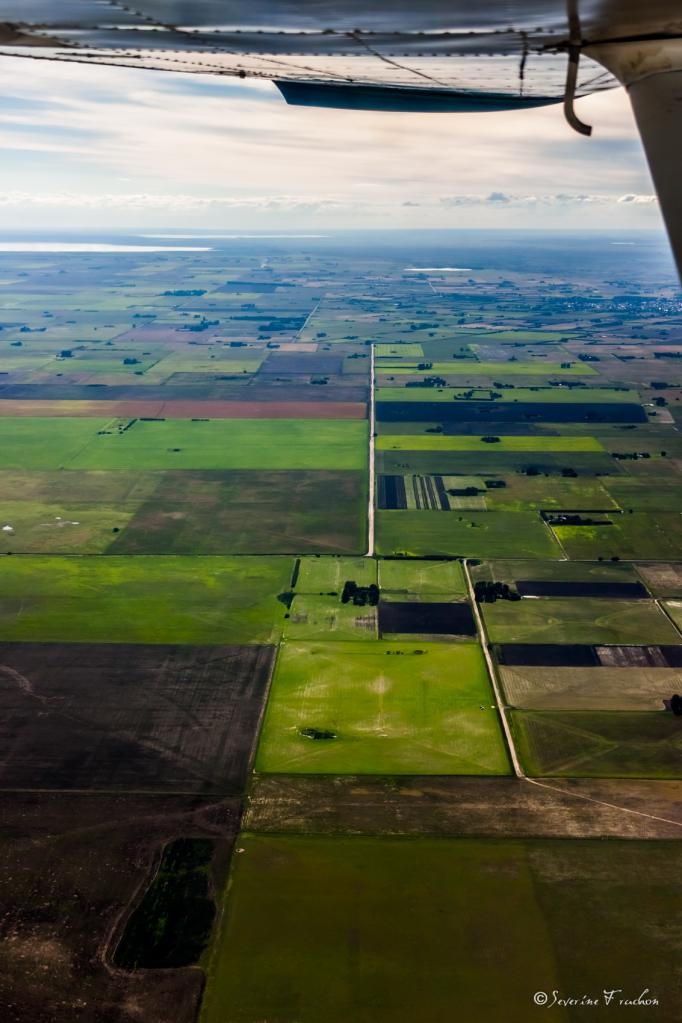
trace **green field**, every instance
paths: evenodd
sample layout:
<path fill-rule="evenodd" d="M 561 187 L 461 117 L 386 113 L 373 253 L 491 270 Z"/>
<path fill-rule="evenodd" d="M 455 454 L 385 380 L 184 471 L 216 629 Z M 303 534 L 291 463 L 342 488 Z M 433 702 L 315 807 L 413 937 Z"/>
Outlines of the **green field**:
<path fill-rule="evenodd" d="M 579 510 L 588 508 L 603 509 L 615 508 L 615 503 L 605 488 L 605 479 L 586 476 L 575 478 L 565 478 L 555 475 L 549 484 L 545 475 L 531 476 L 509 472 L 504 475 L 504 487 L 486 489 L 485 496 L 487 507 L 491 510 L 514 511 L 559 509 L 563 511 Z"/>
<path fill-rule="evenodd" d="M 508 762 L 482 654 L 476 643 L 450 645 L 418 641 L 406 642 L 307 644 L 289 641 L 281 648 L 258 750 L 256 770 L 273 773 L 378 774 L 507 774 Z M 313 739 L 300 733 L 308 728 L 335 733 L 335 738 Z"/>
<path fill-rule="evenodd" d="M 473 580 L 501 581 L 513 585 L 519 580 L 569 582 L 634 583 L 641 582 L 638 573 L 632 565 L 621 562 L 585 562 L 553 561 L 545 562 L 537 560 L 528 561 L 514 560 L 496 560 L 469 566 Z"/>
<path fill-rule="evenodd" d="M 598 519 L 609 518 L 611 525 L 582 526 L 560 525 L 551 527 L 569 558 L 590 559 L 617 557 L 626 560 L 642 559 L 665 560 L 677 557 L 682 543 L 682 517 L 678 511 L 653 513 L 637 512 L 631 514 L 597 515 Z M 641 480 L 640 485 L 644 490 L 648 484 Z"/>
<path fill-rule="evenodd" d="M 154 492 L 115 539 L 110 536 L 109 552 L 117 554 L 265 554 L 339 551 L 358 552 L 366 548 L 366 476 L 358 471 L 302 470 L 178 470 L 157 474 L 158 484 Z"/>
<path fill-rule="evenodd" d="M 661 710 L 656 712 L 604 711 L 512 711 L 512 728 L 517 751 L 528 774 L 539 776 L 650 778 L 682 778 L 682 730 L 679 719 L 669 712 Z"/>
<path fill-rule="evenodd" d="M 247 470 L 89 471 L 0 472 L 0 493 L 13 495 L 11 500 L 0 498 L 0 526 L 11 526 L 0 534 L 0 553 L 227 554 L 265 554 L 340 551 L 358 552 L 366 548 L 366 477 L 358 471 L 308 470 Z"/>
<path fill-rule="evenodd" d="M 431 595 L 466 596 L 467 588 L 461 563 L 454 561 L 422 561 L 411 559 L 388 560 L 383 558 L 379 563 L 379 585 L 382 591 L 387 591 L 392 599 L 396 599 L 397 595 L 404 594 L 413 597 Z"/>
<path fill-rule="evenodd" d="M 561 558 L 561 550 L 549 531 L 536 514 L 520 512 L 482 512 L 444 513 L 440 512 L 395 510 L 377 512 L 377 551 L 382 555 L 398 554 L 414 556 L 445 555 L 480 558 L 499 557 L 542 558 Z"/>
<path fill-rule="evenodd" d="M 681 640 L 672 623 L 653 601 L 642 600 L 544 597 L 539 599 L 526 598 L 517 602 L 501 600 L 481 606 L 490 641 L 498 643 L 529 643 L 630 644 L 676 644 Z"/>
<path fill-rule="evenodd" d="M 500 436 L 495 443 L 486 442 L 481 437 L 469 436 L 427 435 L 384 435 L 377 437 L 376 446 L 378 451 L 457 451 L 491 453 L 498 451 L 509 452 L 565 452 L 574 453 L 603 451 L 603 446 L 595 437 Z"/>
<path fill-rule="evenodd" d="M 397 344 L 379 343 L 374 346 L 374 351 L 377 359 L 394 358 L 419 358 L 424 355 L 422 345 L 418 343 L 411 343 L 407 342 Z"/>
<path fill-rule="evenodd" d="M 434 362 L 428 370 L 417 370 L 417 363 L 407 364 L 403 361 L 382 360 L 381 369 L 383 373 L 400 374 L 412 374 L 465 375 L 471 377 L 483 376 L 497 378 L 498 375 L 513 375 L 555 377 L 594 375 L 595 371 L 592 367 L 582 362 L 574 362 L 564 367 L 558 362 L 547 362 L 539 360 L 532 362 L 513 361 L 497 362 L 476 361 L 464 359 L 454 359 L 449 362 Z"/>
<path fill-rule="evenodd" d="M 297 641 L 325 640 L 330 641 L 359 640 L 375 640 L 378 634 L 377 609 L 372 606 L 356 606 L 351 603 L 342 604 L 339 593 L 330 591 L 322 594 L 301 593 L 296 595 L 291 605 L 290 616 L 285 623 L 285 635 L 288 640 Z"/>
<path fill-rule="evenodd" d="M 286 608 L 276 597 L 289 588 L 292 558 L 103 556 L 90 558 L 28 555 L 2 558 L 2 592 L 0 596 L 0 641 L 224 644 L 277 642 Z"/>
<path fill-rule="evenodd" d="M 266 836 L 241 834 L 222 922 L 210 961 L 201 1023 L 251 1023 L 264 1020 L 303 1023 L 395 1023 L 399 1020 L 440 1023 L 456 1018 L 471 1023 L 526 1023 L 641 1018 L 654 1023 L 670 1023 L 678 1008 L 677 966 L 682 949 L 677 922 L 682 906 L 675 879 L 679 866 L 679 848 L 676 842 L 440 839 L 427 838 Z M 532 1004 L 535 991 L 566 994 L 602 993 L 605 988 L 618 988 L 634 999 L 647 987 L 658 997 L 658 1007 L 585 1009 L 581 1014 Z"/>
<path fill-rule="evenodd" d="M 352 580 L 362 587 L 377 582 L 377 563 L 372 559 L 364 557 L 353 558 L 333 556 L 327 557 L 305 557 L 300 559 L 299 571 L 296 586 L 297 593 L 318 595 L 327 594 L 333 591 L 340 593 L 346 581 Z"/>
<path fill-rule="evenodd" d="M 125 428 L 129 420 L 58 418 L 28 418 L 14 419 L 3 417 L 0 421 L 0 469 L 54 469 L 58 468 L 131 470 L 188 469 L 308 469 L 364 470 L 367 457 L 367 425 L 364 421 L 344 420 L 286 420 L 248 419 L 199 421 L 172 419 L 153 421 L 135 420 L 130 428 Z"/>
<path fill-rule="evenodd" d="M 490 399 L 491 389 L 485 388 L 469 389 L 464 390 L 460 387 L 436 387 L 428 388 L 381 385 L 376 390 L 376 401 L 450 402 L 454 400 L 478 402 L 484 401 L 509 403 L 518 402 L 550 403 L 621 403 L 626 402 L 639 403 L 640 398 L 637 391 L 591 387 L 515 387 L 496 393 L 497 397 Z M 383 377 L 393 372 L 383 369 L 380 364 L 375 368 Z M 447 374 L 447 368 L 442 371 Z"/>

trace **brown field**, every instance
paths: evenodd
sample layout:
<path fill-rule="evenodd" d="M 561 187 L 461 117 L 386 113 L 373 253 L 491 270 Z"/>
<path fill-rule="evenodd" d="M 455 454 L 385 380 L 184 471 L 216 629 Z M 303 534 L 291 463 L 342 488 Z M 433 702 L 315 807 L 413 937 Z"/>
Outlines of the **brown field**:
<path fill-rule="evenodd" d="M 167 400 L 83 401 L 0 399 L 0 416 L 19 417 L 66 417 L 175 418 L 248 419 L 252 418 L 281 419 L 364 419 L 368 415 L 365 402 L 234 401 L 204 400 Z"/>
<path fill-rule="evenodd" d="M 256 776 L 252 784 L 243 826 L 248 831 L 322 835 L 360 834 L 367 835 L 594 838 L 679 838 L 682 834 L 682 781 L 554 779 L 542 784 L 510 778 L 420 777 L 401 778 Z"/>
<path fill-rule="evenodd" d="M 132 902 L 145 889 L 164 844 L 180 836 L 210 838 L 216 843 L 211 887 L 218 891 L 224 885 L 232 847 L 239 824 L 240 800 L 234 797 L 211 802 L 196 796 L 42 793 L 0 793 L 0 814 L 4 825 L 0 840 L 3 869 L 0 879 L 0 899 L 3 905 L 3 940 L 0 952 L 0 1000 L 3 1023 L 109 1023 L 142 1020 L 146 1023 L 194 1023 L 203 986 L 203 973 L 197 968 L 127 972 L 112 968 L 110 960 Z"/>
<path fill-rule="evenodd" d="M 175 792 L 240 794 L 244 788 L 272 664 L 272 646 L 182 646 L 34 643 L 0 643 L 0 736 L 4 752 L 0 775 L 0 787 L 15 789 L 40 789 Z"/>
<path fill-rule="evenodd" d="M 507 700 L 511 705 L 525 709 L 608 710 L 662 710 L 664 701 L 682 688 L 682 669 L 644 666 L 557 667 L 530 665 L 526 666 L 500 666 L 500 672 Z"/>

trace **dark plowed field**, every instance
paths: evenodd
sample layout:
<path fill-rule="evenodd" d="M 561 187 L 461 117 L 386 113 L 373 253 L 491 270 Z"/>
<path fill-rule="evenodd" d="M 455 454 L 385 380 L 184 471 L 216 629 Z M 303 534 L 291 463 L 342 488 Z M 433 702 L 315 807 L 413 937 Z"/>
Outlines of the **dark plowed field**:
<path fill-rule="evenodd" d="M 213 884 L 219 891 L 223 886 L 233 842 L 239 826 L 240 800 L 234 797 L 211 802 L 194 796 L 46 793 L 0 793 L 0 815 L 4 823 L 0 846 L 3 865 L 0 888 L 6 937 L 0 949 L 0 1000 L 3 1023 L 120 1023 L 135 1020 L 146 1023 L 195 1023 L 204 980 L 199 969 L 126 972 L 108 967 L 131 905 L 150 882 L 164 845 L 182 836 L 209 839 L 215 846 L 212 865 Z"/>
<path fill-rule="evenodd" d="M 682 646 L 644 646 L 608 645 L 600 646 L 573 644 L 501 644 L 495 647 L 498 663 L 509 666 L 585 667 L 603 666 L 618 667 L 682 667 Z"/>
<path fill-rule="evenodd" d="M 384 475 L 378 476 L 378 507 L 382 510 L 392 510 L 407 509 L 407 504 L 405 486 L 405 480 L 404 476 Z"/>
<path fill-rule="evenodd" d="M 379 605 L 379 629 L 381 633 L 451 635 L 476 636 L 476 624 L 469 604 L 464 602 L 457 603 L 393 602 L 381 601 Z"/>
<path fill-rule="evenodd" d="M 342 373 L 343 365 L 343 358 L 335 354 L 283 352 L 270 354 L 259 370 L 261 374 L 302 374 L 337 375 Z"/>
<path fill-rule="evenodd" d="M 242 381 L 218 380 L 201 384 L 182 383 L 178 384 L 127 384 L 121 385 L 54 383 L 37 384 L 3 383 L 0 376 L 0 401 L 6 399 L 26 401 L 80 400 L 135 401 L 218 401 L 275 402 L 344 403 L 367 402 L 370 388 L 364 383 L 354 383 L 349 377 L 341 378 L 338 382 L 330 380 L 329 385 L 315 385 L 310 383 L 307 375 L 301 380 L 264 375 L 252 380 L 247 378 Z"/>
<path fill-rule="evenodd" d="M 239 794 L 243 790 L 272 664 L 273 648 L 266 646 L 151 646 L 144 645 L 0 643 L 0 733 L 3 751 L 0 786 L 7 789 L 77 789 Z"/>
<path fill-rule="evenodd" d="M 634 403 L 593 403 L 491 402 L 479 403 L 472 401 L 451 402 L 379 401 L 376 406 L 376 417 L 378 421 L 431 422 L 475 421 L 479 423 L 492 422 L 518 422 L 522 421 L 560 423 L 577 422 L 610 423 L 614 422 L 637 423 L 646 421 L 646 415 L 642 407 Z"/>

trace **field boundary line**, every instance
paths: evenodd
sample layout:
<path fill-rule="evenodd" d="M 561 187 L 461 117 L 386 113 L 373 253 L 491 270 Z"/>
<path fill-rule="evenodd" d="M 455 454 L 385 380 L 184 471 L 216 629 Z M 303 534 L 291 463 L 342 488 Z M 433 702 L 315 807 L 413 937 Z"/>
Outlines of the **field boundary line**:
<path fill-rule="evenodd" d="M 475 593 L 468 566 L 468 559 L 464 558 L 463 563 L 463 569 L 470 601 L 476 621 L 482 648 L 502 725 L 509 754 L 516 777 L 521 779 L 526 777 L 519 761 L 506 712 L 506 707 L 503 701 L 495 667 L 489 650 L 487 634 L 481 613 L 475 598 Z"/>
<path fill-rule="evenodd" d="M 682 637 L 682 631 L 677 623 L 668 611 L 663 602 L 663 598 L 654 598 L 654 602 L 659 609 L 668 620 L 676 631 L 679 638 Z"/>
<path fill-rule="evenodd" d="M 569 797 L 574 797 L 612 809 L 623 812 L 643 817 L 682 828 L 682 821 L 673 820 L 615 804 L 589 796 L 583 793 L 571 791 L 524 775 L 524 780 L 530 784 L 557 792 Z"/>
<path fill-rule="evenodd" d="M 369 435 L 368 456 L 369 460 L 368 511 L 368 544 L 367 557 L 373 557 L 375 552 L 375 403 L 374 399 L 375 393 L 375 347 L 372 343 L 370 357 Z"/>

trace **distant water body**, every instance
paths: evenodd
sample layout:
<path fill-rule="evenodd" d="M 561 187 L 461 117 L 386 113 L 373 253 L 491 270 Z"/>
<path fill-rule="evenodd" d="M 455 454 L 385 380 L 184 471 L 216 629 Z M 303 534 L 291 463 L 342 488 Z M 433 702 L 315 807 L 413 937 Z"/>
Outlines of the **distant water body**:
<path fill-rule="evenodd" d="M 472 268 L 468 267 L 450 267 L 447 266 L 443 267 L 409 267 L 405 268 L 404 272 L 471 272 Z"/>
<path fill-rule="evenodd" d="M 231 240 L 247 239 L 251 240 L 270 239 L 322 239 L 330 236 L 319 234 L 228 234 L 212 233 L 208 234 L 196 233 L 172 234 L 168 233 L 158 234 L 143 234 L 139 237 L 153 239 L 169 239 L 174 240 L 185 239 L 192 240 L 196 239 L 209 240 L 222 240 L 226 239 Z"/>
<path fill-rule="evenodd" d="M 57 253 L 148 253 L 157 252 L 203 252 L 212 251 L 210 246 L 174 246 L 92 243 L 46 242 L 19 241 L 13 242 L 0 242 L 0 252 L 34 252 Z"/>

